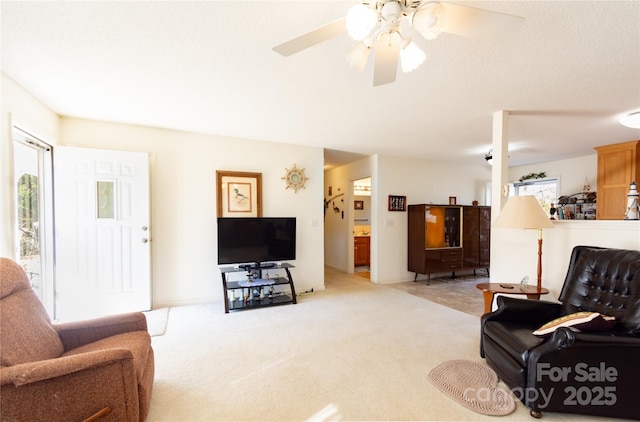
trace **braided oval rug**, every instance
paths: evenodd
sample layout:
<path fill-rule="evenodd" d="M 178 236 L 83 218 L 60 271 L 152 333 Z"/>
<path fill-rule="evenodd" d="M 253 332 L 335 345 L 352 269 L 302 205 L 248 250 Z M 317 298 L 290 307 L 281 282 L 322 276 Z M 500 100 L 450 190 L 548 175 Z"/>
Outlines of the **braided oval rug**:
<path fill-rule="evenodd" d="M 501 416 L 510 414 L 515 410 L 516 406 L 515 400 L 510 392 L 498 386 L 499 379 L 494 371 L 484 364 L 466 360 L 451 360 L 438 365 L 429 372 L 428 378 L 437 388 L 462 405 L 478 413 L 493 416 Z"/>

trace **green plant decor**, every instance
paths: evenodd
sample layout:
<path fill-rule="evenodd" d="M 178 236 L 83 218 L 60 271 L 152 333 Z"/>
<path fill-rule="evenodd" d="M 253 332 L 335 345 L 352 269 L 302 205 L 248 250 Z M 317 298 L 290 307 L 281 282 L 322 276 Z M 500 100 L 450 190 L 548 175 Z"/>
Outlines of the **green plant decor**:
<path fill-rule="evenodd" d="M 547 177 L 546 172 L 542 172 L 538 173 L 531 173 L 527 175 L 522 176 L 519 180 L 521 182 L 526 181 L 524 180 L 538 179 L 542 179 Z"/>

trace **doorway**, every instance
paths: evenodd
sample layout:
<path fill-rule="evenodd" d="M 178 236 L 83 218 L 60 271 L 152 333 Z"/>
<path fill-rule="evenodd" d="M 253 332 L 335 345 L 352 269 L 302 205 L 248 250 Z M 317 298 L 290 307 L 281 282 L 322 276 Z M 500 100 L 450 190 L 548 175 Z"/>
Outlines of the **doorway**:
<path fill-rule="evenodd" d="M 53 200 L 52 177 L 52 159 L 51 146 L 34 136 L 14 126 L 12 132 L 14 155 L 15 211 L 16 255 L 17 261 L 24 269 L 34 290 L 44 305 L 49 315 L 53 318 L 55 314 L 53 255 Z"/>
<path fill-rule="evenodd" d="M 354 274 L 370 280 L 370 263 L 371 249 L 370 245 L 371 227 L 371 177 L 353 181 L 354 197 L 354 207 L 353 214 L 354 218 L 353 225 L 354 249 Z"/>

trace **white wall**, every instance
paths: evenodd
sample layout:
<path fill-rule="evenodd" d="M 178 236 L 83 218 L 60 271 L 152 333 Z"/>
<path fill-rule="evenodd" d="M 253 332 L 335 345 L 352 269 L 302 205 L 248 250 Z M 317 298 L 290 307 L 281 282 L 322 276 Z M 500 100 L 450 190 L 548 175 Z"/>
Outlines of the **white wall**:
<path fill-rule="evenodd" d="M 568 267 L 570 254 L 574 246 L 582 245 L 608 247 L 640 250 L 640 221 L 631 221 L 591 220 L 587 221 L 575 220 L 554 221 L 554 228 L 543 230 L 543 254 L 542 285 L 551 292 L 542 299 L 553 301 L 557 301 Z M 518 282 L 525 275 L 529 275 L 529 284 L 535 284 L 537 277 L 537 231 L 531 230 L 493 229 L 491 240 L 491 282 Z M 523 175 L 545 171 L 549 177 L 560 177 L 560 195 L 569 195 L 581 192 L 586 178 L 588 178 L 592 191 L 596 191 L 597 171 L 597 154 L 587 156 L 527 166 L 509 168 L 509 181 L 516 181 Z M 500 188 L 494 185 L 494 189 Z"/>
<path fill-rule="evenodd" d="M 458 205 L 471 205 L 475 199 L 480 205 L 484 205 L 486 183 L 491 177 L 491 168 L 481 160 L 477 166 L 459 166 L 449 163 L 384 156 L 379 159 L 378 168 L 379 178 L 374 190 L 378 193 L 376 206 L 379 211 L 377 222 L 378 231 L 377 245 L 379 269 L 377 282 L 389 283 L 414 279 L 414 274 L 407 271 L 407 239 L 408 221 L 406 212 L 388 212 L 388 195 L 403 195 L 407 197 L 407 204 L 431 203 L 436 204 L 449 204 L 449 196 L 455 196 Z"/>
<path fill-rule="evenodd" d="M 570 255 L 574 246 L 583 245 L 640 250 L 640 221 L 586 220 L 564 220 L 554 222 L 554 228 L 543 230 L 543 248 L 542 285 L 550 290 L 550 294 L 543 296 L 544 300 L 557 301 L 568 267 Z M 491 283 L 506 283 L 518 282 L 525 275 L 529 275 L 529 284 L 535 285 L 537 276 L 537 230 L 498 229 L 492 228 L 491 249 Z"/>
<path fill-rule="evenodd" d="M 509 180 L 511 183 L 518 182 L 520 177 L 533 173 L 546 172 L 547 176 L 551 178 L 558 177 L 560 180 L 560 187 L 559 196 L 564 195 L 568 196 L 583 191 L 583 187 L 586 179 L 589 181 L 592 192 L 597 190 L 596 184 L 597 180 L 597 155 L 594 151 L 594 154 L 586 156 L 569 159 L 540 163 L 533 165 L 514 167 L 509 168 Z"/>
<path fill-rule="evenodd" d="M 216 196 L 216 170 L 262 172 L 262 207 L 264 216 L 297 216 L 297 258 L 291 271 L 298 292 L 324 289 L 323 218 L 320 200 L 323 187 L 323 150 L 319 148 L 238 139 L 127 125 L 68 118 L 61 118 L 61 136 L 64 145 L 92 148 L 150 152 L 153 280 L 153 302 L 155 307 L 200 302 L 221 301 L 223 297 L 221 278 L 217 263 Z M 296 192 L 286 187 L 283 176 L 294 164 L 305 171 L 308 180 L 304 188 Z"/>
<path fill-rule="evenodd" d="M 491 177 L 491 168 L 483 162 L 476 166 L 455 166 L 447 163 L 387 156 L 374 156 L 325 172 L 325 196 L 330 185 L 335 193 L 336 186 L 344 188 L 352 185 L 352 181 L 370 174 L 372 178 L 371 217 L 371 281 L 378 283 L 389 283 L 411 280 L 414 274 L 407 271 L 407 213 L 388 211 L 388 195 L 407 196 L 407 204 L 429 203 L 440 204 L 448 204 L 449 196 L 455 196 L 459 205 L 470 205 L 474 199 L 484 205 L 486 183 Z M 345 195 L 345 218 L 331 212 L 331 207 L 327 212 L 325 230 L 325 258 L 328 265 L 349 273 L 353 271 L 352 209 L 353 203 L 350 195 Z"/>
<path fill-rule="evenodd" d="M 76 119 L 62 118 L 2 73 L 1 88 L 0 195 L 0 256 L 14 256 L 13 206 L 13 176 L 11 130 L 12 121 L 53 144 L 150 152 L 151 163 L 154 306 L 217 300 L 222 300 L 221 278 L 216 266 L 215 197 L 215 170 L 250 171 L 263 173 L 263 211 L 266 216 L 285 215 L 298 217 L 298 256 L 292 273 L 298 291 L 324 289 L 323 263 L 347 272 L 353 271 L 352 218 L 353 201 L 352 180 L 371 176 L 374 191 L 372 197 L 372 280 L 381 283 L 408 280 L 414 276 L 406 270 L 406 213 L 387 211 L 387 195 L 407 195 L 407 203 L 448 203 L 448 196 L 457 196 L 458 204 L 470 204 L 474 199 L 483 204 L 485 182 L 491 179 L 491 169 L 485 165 L 461 168 L 448 163 L 375 156 L 323 173 L 323 149 L 246 140 Z M 624 221 L 557 221 L 554 229 L 544 231 L 543 284 L 553 291 L 546 298 L 556 299 L 565 274 L 571 248 L 579 244 L 640 249 L 640 223 Z M 517 281 L 525 274 L 535 281 L 537 245 L 535 232 L 493 229 L 491 279 L 496 282 Z M 596 155 L 509 169 L 509 179 L 513 181 L 528 173 L 546 171 L 549 176 L 561 176 L 561 194 L 580 192 L 586 176 L 596 190 Z M 297 191 L 285 190 L 281 177 L 294 163 L 308 175 L 307 188 Z M 344 220 L 330 209 L 323 215 L 320 198 L 327 198 L 327 187 L 332 185 L 334 196 L 341 188 L 345 203 L 338 202 L 345 212 Z"/>
<path fill-rule="evenodd" d="M 16 259 L 14 220 L 15 195 L 14 180 L 12 126 L 16 125 L 45 141 L 55 145 L 59 138 L 59 116 L 2 72 L 0 86 L 1 91 L 0 126 L 2 128 L 0 142 L 0 228 L 0 256 Z"/>

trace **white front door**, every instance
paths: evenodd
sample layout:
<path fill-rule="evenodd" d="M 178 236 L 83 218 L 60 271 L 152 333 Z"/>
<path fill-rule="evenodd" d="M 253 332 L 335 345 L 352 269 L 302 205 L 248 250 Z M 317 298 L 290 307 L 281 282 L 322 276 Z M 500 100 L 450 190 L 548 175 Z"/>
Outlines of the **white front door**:
<path fill-rule="evenodd" d="M 65 321 L 133 311 L 142 311 L 151 309 L 149 191 L 148 154 L 142 153 L 68 147 L 55 147 L 54 152 L 56 279 L 56 318 Z"/>

